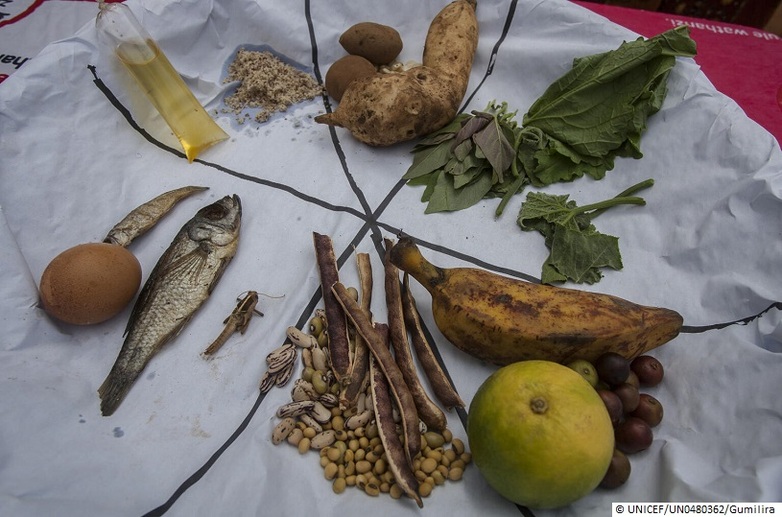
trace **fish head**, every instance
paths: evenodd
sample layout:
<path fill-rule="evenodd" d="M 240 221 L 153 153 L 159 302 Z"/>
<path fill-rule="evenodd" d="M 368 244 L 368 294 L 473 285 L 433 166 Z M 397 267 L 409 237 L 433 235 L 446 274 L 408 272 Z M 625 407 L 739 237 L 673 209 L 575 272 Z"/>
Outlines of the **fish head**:
<path fill-rule="evenodd" d="M 238 237 L 240 228 L 242 211 L 240 198 L 235 194 L 223 198 L 201 209 L 192 220 L 194 223 L 188 231 L 189 237 L 195 241 L 209 241 L 217 245 L 223 246 L 232 242 Z"/>

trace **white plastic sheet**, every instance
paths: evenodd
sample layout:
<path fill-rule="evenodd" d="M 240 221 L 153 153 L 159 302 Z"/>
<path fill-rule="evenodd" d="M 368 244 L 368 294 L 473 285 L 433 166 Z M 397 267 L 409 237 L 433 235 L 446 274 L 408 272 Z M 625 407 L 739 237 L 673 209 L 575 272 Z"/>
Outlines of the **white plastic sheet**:
<path fill-rule="evenodd" d="M 475 265 L 537 277 L 546 251 L 538 236 L 519 231 L 514 220 L 523 196 L 513 199 L 502 218 L 495 220 L 493 200 L 454 214 L 424 215 L 420 189 L 398 185 L 411 159 L 412 142 L 385 149 L 372 149 L 311 120 L 326 109 L 323 99 L 302 103 L 267 123 L 239 125 L 221 110 L 226 67 L 239 47 L 266 46 L 320 75 L 344 52 L 336 40 L 353 23 L 372 19 L 398 28 L 406 45 L 401 59 L 419 59 L 428 22 L 444 4 L 429 0 L 399 6 L 388 2 L 127 1 L 202 102 L 231 137 L 191 163 L 145 139 L 98 87 L 97 79 L 156 141 L 176 149 L 177 143 L 120 66 L 98 45 L 92 23 L 69 38 L 51 45 L 0 86 L 0 255 L 0 372 L 0 512 L 4 515 L 270 515 L 356 515 L 367 512 L 433 515 L 520 514 L 520 509 L 491 491 L 472 465 L 463 480 L 437 488 L 420 511 L 411 502 L 369 497 L 355 490 L 334 495 L 313 454 L 301 456 L 289 446 L 270 443 L 276 407 L 289 400 L 289 389 L 276 389 L 259 399 L 258 385 L 267 353 L 283 342 L 286 327 L 307 320 L 319 283 L 311 240 L 313 230 L 333 237 L 344 283 L 357 285 L 353 251 L 370 252 L 380 287 L 378 241 L 401 230 L 427 243 L 423 253 L 440 266 Z M 666 408 L 651 449 L 633 456 L 630 482 L 617 491 L 599 490 L 567 508 L 533 515 L 607 515 L 611 501 L 782 501 L 782 353 L 782 153 L 773 137 L 745 116 L 733 101 L 715 91 L 694 60 L 680 59 L 669 79 L 669 94 L 661 112 L 651 117 L 639 160 L 621 159 L 603 181 L 582 180 L 546 189 L 552 193 L 568 193 L 581 204 L 610 197 L 642 179 L 655 178 L 643 208 L 616 209 L 600 217 L 601 231 L 619 236 L 625 266 L 589 288 L 682 312 L 686 326 L 681 336 L 654 352 L 667 368 L 664 384 L 650 391 Z M 47 263 L 62 250 L 79 243 L 97 241 L 132 208 L 162 192 L 188 184 L 209 186 L 211 190 L 185 201 L 147 235 L 130 245 L 147 275 L 178 229 L 201 207 L 226 194 L 240 194 L 244 209 L 242 240 L 238 254 L 210 299 L 177 339 L 154 358 L 113 417 L 101 417 L 96 391 L 117 356 L 130 309 L 104 324 L 80 328 L 53 322 L 37 306 L 37 283 Z M 505 100 L 521 114 L 579 56 L 612 49 L 636 35 L 577 6 L 558 0 L 508 2 L 485 0 L 479 4 L 480 41 L 465 109 L 483 109 L 490 100 Z M 460 394 L 467 402 L 494 368 L 457 351 L 438 333 L 427 307 L 427 293 L 413 284 L 423 315 Z M 216 336 L 237 295 L 249 289 L 260 291 L 263 318 L 256 318 L 245 335 L 233 337 L 214 360 L 205 361 L 198 354 Z M 462 417 L 452 411 L 448 423 L 456 436 L 466 440 Z M 374 315 L 383 322 L 382 296 L 375 296 Z M 746 317 L 746 324 L 721 326 Z"/>

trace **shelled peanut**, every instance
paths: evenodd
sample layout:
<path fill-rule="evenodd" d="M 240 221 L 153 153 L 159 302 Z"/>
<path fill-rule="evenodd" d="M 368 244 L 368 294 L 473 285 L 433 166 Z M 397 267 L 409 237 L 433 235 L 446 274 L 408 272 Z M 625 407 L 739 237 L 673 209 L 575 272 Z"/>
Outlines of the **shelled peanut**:
<path fill-rule="evenodd" d="M 328 336 L 324 314 L 320 310 L 310 322 L 309 331 L 314 346 L 303 350 L 302 358 L 303 366 L 300 378 L 296 380 L 291 391 L 291 402 L 279 407 L 277 415 L 280 419 L 272 434 L 272 441 L 276 444 L 286 441 L 303 454 L 317 450 L 324 477 L 332 484 L 332 490 L 338 494 L 353 486 L 371 496 L 386 494 L 397 500 L 405 495 L 390 468 L 375 418 L 370 389 L 366 381 L 355 403 L 346 408 L 344 399 L 340 402 L 342 387 L 331 369 L 328 350 Z M 418 483 L 418 496 L 427 498 L 436 487 L 462 478 L 464 470 L 471 461 L 471 454 L 465 450 L 464 442 L 447 429 L 440 432 L 428 430 L 420 423 L 421 452 L 414 458 L 411 466 Z M 395 417 L 400 438 L 402 434 L 399 419 Z M 355 338 L 351 330 L 351 341 Z"/>

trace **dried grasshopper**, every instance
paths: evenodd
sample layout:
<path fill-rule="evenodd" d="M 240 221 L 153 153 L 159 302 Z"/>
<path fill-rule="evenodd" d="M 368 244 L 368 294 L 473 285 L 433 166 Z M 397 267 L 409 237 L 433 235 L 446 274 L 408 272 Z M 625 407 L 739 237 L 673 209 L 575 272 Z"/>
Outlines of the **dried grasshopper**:
<path fill-rule="evenodd" d="M 263 313 L 255 309 L 258 302 L 258 293 L 255 291 L 247 291 L 245 295 L 237 298 L 237 305 L 229 316 L 223 321 L 224 329 L 219 335 L 206 349 L 202 354 L 205 358 L 211 356 L 215 353 L 226 343 L 230 336 L 236 332 L 244 334 L 254 313 L 263 316 Z"/>

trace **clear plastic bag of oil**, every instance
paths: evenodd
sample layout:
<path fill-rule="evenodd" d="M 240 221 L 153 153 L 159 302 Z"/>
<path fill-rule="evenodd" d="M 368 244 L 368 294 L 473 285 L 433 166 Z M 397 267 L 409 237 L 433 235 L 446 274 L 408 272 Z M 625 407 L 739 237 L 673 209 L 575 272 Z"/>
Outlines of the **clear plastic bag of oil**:
<path fill-rule="evenodd" d="M 109 3 L 99 2 L 99 12 L 96 19 L 96 25 L 100 41 L 109 47 L 130 72 L 145 94 L 166 122 L 181 144 L 188 161 L 192 162 L 202 151 L 215 144 L 228 138 L 228 134 L 212 119 L 184 82 L 153 38 L 145 30 L 129 8 L 121 3 Z"/>

